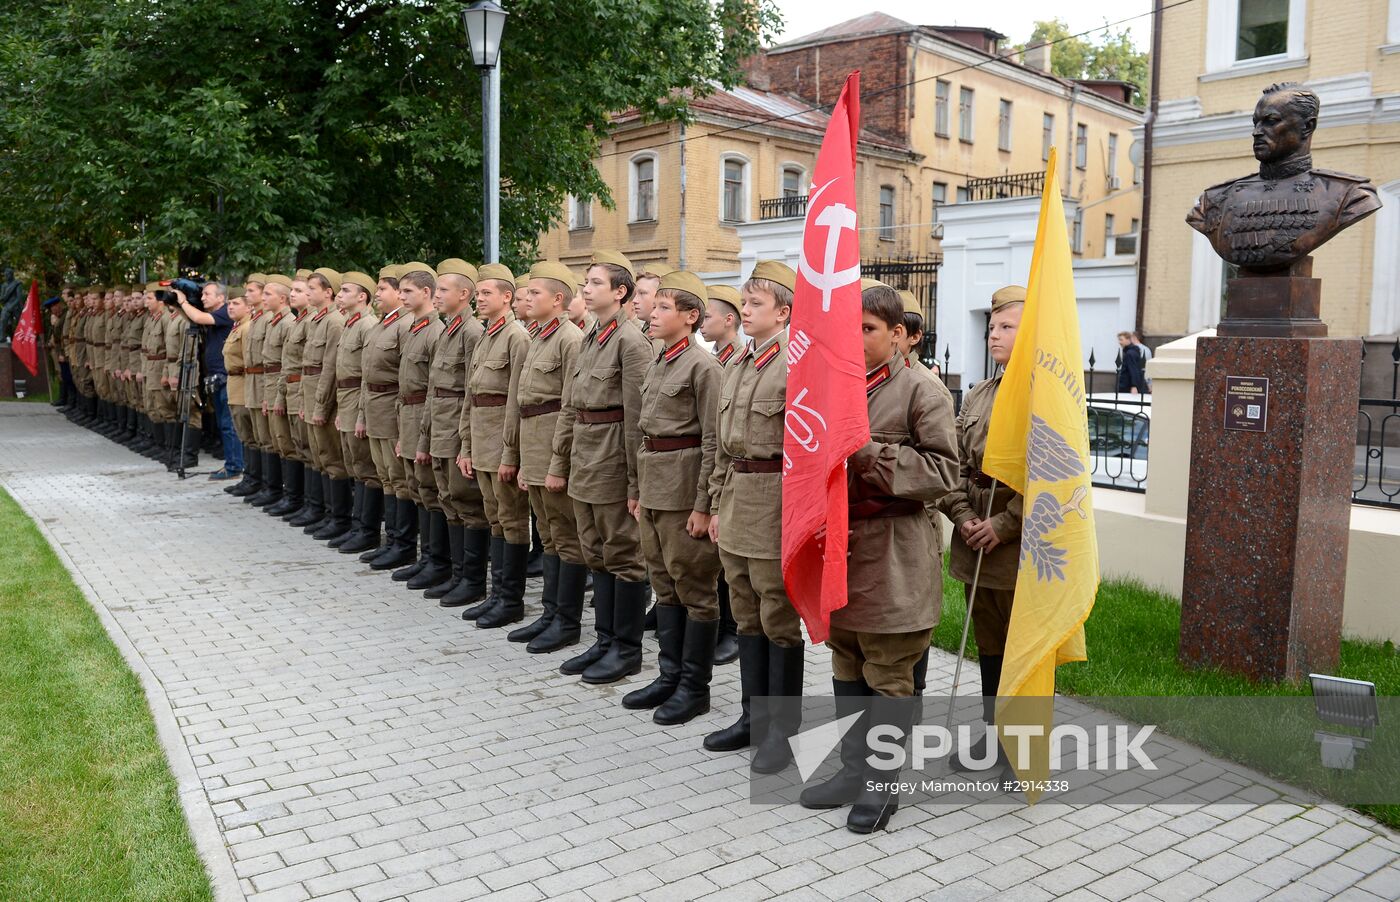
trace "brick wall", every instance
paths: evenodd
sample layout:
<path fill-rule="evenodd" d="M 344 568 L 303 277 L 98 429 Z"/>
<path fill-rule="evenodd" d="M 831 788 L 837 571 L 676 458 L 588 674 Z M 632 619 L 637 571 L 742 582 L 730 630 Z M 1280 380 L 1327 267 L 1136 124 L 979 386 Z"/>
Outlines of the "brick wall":
<path fill-rule="evenodd" d="M 889 138 L 904 142 L 908 140 L 907 90 L 890 90 L 870 98 L 872 92 L 908 81 L 908 34 L 893 34 L 831 43 L 778 53 L 760 54 L 747 62 L 750 75 L 768 84 L 771 90 L 794 94 L 813 103 L 830 104 L 835 102 L 845 79 L 852 70 L 861 69 L 861 94 L 869 98 L 862 105 L 862 123 L 864 127 Z"/>

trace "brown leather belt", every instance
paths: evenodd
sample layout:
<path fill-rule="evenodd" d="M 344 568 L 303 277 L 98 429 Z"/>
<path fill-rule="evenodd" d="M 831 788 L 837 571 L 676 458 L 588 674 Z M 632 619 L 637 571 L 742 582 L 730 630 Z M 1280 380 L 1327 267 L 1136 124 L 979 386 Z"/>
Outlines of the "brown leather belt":
<path fill-rule="evenodd" d="M 149 355 L 145 355 L 145 359 L 149 361 L 163 361 L 167 359 L 167 357 L 165 354 L 155 355 L 151 355 L 147 354 Z"/>
<path fill-rule="evenodd" d="M 849 520 L 865 520 L 881 518 L 890 518 L 922 514 L 925 509 L 922 503 L 914 500 L 895 498 L 874 498 L 851 504 L 849 508 Z"/>
<path fill-rule="evenodd" d="M 733 471 L 740 473 L 782 473 L 783 459 L 762 459 L 732 458 Z"/>
<path fill-rule="evenodd" d="M 277 374 L 281 372 L 281 364 L 269 364 L 264 366 L 264 372 L 267 374 Z"/>
<path fill-rule="evenodd" d="M 360 387 L 361 383 L 361 378 L 357 377 L 348 377 L 346 378 L 338 379 L 336 383 L 337 388 L 347 389 Z"/>
<path fill-rule="evenodd" d="M 290 374 L 285 377 L 286 383 L 291 384 L 299 383 L 302 379 L 302 374 Z"/>
<path fill-rule="evenodd" d="M 400 394 L 399 399 L 404 405 L 411 406 L 420 405 L 425 403 L 427 399 L 427 391 L 404 394 Z"/>
<path fill-rule="evenodd" d="M 233 376 L 240 376 L 245 375 L 245 368 L 238 368 L 229 368 L 226 375 Z"/>
<path fill-rule="evenodd" d="M 974 486 L 981 488 L 992 488 L 994 480 L 985 473 L 978 471 L 971 475 L 970 480 Z"/>
<path fill-rule="evenodd" d="M 561 401 L 557 399 L 533 405 L 523 405 L 520 409 L 520 414 L 522 418 L 530 418 L 560 411 L 562 407 Z"/>
<path fill-rule="evenodd" d="M 303 366 L 303 375 L 309 376 L 320 375 L 323 370 L 323 366 Z"/>
<path fill-rule="evenodd" d="M 265 367 L 259 366 L 254 367 L 245 367 L 245 374 L 252 375 L 260 375 L 265 373 L 266 371 Z"/>
<path fill-rule="evenodd" d="M 398 387 L 395 383 L 367 383 L 363 385 L 368 391 L 376 393 L 383 393 L 396 392 Z"/>
<path fill-rule="evenodd" d="M 584 424 L 602 424 L 623 422 L 624 416 L 623 407 L 613 407 L 596 410 L 578 410 L 577 421 Z"/>
<path fill-rule="evenodd" d="M 446 398 L 459 399 L 465 397 L 465 392 L 439 387 L 435 387 L 433 391 L 433 397 L 440 398 Z"/>
<path fill-rule="evenodd" d="M 677 436 L 679 437 L 644 438 L 644 450 L 651 452 L 665 452 L 700 447 L 702 443 L 700 436 Z"/>
<path fill-rule="evenodd" d="M 480 394 L 471 394 L 471 401 L 472 405 L 478 407 L 499 407 L 506 406 L 508 399 L 507 395 L 494 393 L 484 393 Z"/>

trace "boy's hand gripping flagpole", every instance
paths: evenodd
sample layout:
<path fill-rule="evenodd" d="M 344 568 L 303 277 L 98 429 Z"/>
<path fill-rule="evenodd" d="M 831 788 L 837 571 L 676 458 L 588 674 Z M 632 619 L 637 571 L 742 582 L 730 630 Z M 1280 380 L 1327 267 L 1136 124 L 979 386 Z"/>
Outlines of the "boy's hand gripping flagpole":
<path fill-rule="evenodd" d="M 986 548 L 979 548 L 973 579 L 967 600 L 966 612 L 955 667 L 955 671 L 945 721 L 945 727 L 951 734 L 956 693 L 960 683 L 960 679 L 974 606 L 980 577 L 980 571 Z M 990 519 L 992 506 L 998 481 L 993 477 L 988 497 L 987 509 L 983 519 Z"/>

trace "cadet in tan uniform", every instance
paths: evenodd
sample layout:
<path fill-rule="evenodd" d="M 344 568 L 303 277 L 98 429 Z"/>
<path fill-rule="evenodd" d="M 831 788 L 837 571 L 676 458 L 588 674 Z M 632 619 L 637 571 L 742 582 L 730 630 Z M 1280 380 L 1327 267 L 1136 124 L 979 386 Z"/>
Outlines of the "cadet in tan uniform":
<path fill-rule="evenodd" d="M 713 345 L 713 353 L 717 362 L 726 369 L 737 362 L 743 353 L 743 344 L 739 334 L 741 298 L 739 291 L 729 286 L 708 286 L 706 312 L 700 328 L 701 335 Z M 717 585 L 720 615 L 720 623 L 714 658 L 716 664 L 726 664 L 738 659 L 737 625 L 732 612 L 729 586 L 721 569 Z"/>
<path fill-rule="evenodd" d="M 829 780 L 802 791 L 803 807 L 822 809 L 854 804 L 846 824 L 852 832 L 867 833 L 884 828 L 898 806 L 899 794 L 879 788 L 898 779 L 898 772 L 871 769 L 866 765 L 868 728 L 877 724 L 898 726 L 900 743 L 909 733 L 916 709 L 907 701 L 915 695 L 915 671 L 928 652 L 932 632 L 941 612 L 941 547 L 925 507 L 943 498 L 957 483 L 958 460 L 952 398 L 907 366 L 897 342 L 903 332 L 904 307 L 895 290 L 877 282 L 862 290 L 862 329 L 871 440 L 847 460 L 850 530 L 847 605 L 832 612 L 828 645 L 832 653 L 833 689 L 840 717 L 855 714 L 870 718 L 871 723 L 858 723 L 841 738 L 842 769 Z"/>
<path fill-rule="evenodd" d="M 264 313 L 260 354 L 262 361 L 259 392 L 271 446 L 282 477 L 280 498 L 271 492 L 261 493 L 249 499 L 250 503 L 263 508 L 267 514 L 288 520 L 299 513 L 304 505 L 304 464 L 297 459 L 286 404 L 282 365 L 286 340 L 294 315 L 290 308 L 290 278 L 280 274 L 268 274 L 263 293 Z"/>
<path fill-rule="evenodd" d="M 340 433 L 335 424 L 338 395 L 336 383 L 335 365 L 345 318 L 335 304 L 335 297 L 341 286 L 341 274 L 328 268 L 318 268 L 307 279 L 311 314 L 306 326 L 306 346 L 303 364 L 303 415 L 312 456 L 321 477 L 324 517 L 312 536 L 336 547 L 336 540 L 349 534 L 353 525 L 353 484 L 343 458 Z"/>
<path fill-rule="evenodd" d="M 413 324 L 413 314 L 404 308 L 399 289 L 400 266 L 386 266 L 379 272 L 375 292 L 381 319 L 371 332 L 362 354 L 363 385 L 361 395 L 360 422 L 370 443 L 372 457 L 385 495 L 385 539 L 382 547 L 361 557 L 376 570 L 392 570 L 414 562 L 417 553 L 418 515 L 406 478 L 405 462 L 398 456 L 398 382 L 403 340 Z"/>
<path fill-rule="evenodd" d="M 262 373 L 261 344 L 265 322 L 262 315 L 262 297 L 266 274 L 252 273 L 245 278 L 243 286 L 244 300 L 249 312 L 248 320 L 243 326 L 245 425 L 249 435 L 244 440 L 245 462 L 244 479 L 234 486 L 224 489 L 230 494 L 246 499 L 276 485 L 279 497 L 281 484 L 280 465 L 276 474 L 271 473 L 268 461 L 270 451 L 265 430 L 265 419 L 261 410 L 261 377 Z"/>
<path fill-rule="evenodd" d="M 143 390 L 151 435 L 151 445 L 143 454 L 152 459 L 158 459 L 163 451 L 166 424 L 171 418 L 171 413 L 165 406 L 165 394 L 161 388 L 165 357 L 163 328 L 165 309 L 156 299 L 155 292 L 159 287 L 159 282 L 147 283 L 143 297 L 145 312 L 143 320 L 141 385 Z"/>
<path fill-rule="evenodd" d="M 164 329 L 165 362 L 164 381 L 171 394 L 170 403 L 177 416 L 180 402 L 179 393 L 182 365 L 193 365 L 196 384 L 198 369 L 198 346 L 192 342 L 186 345 L 186 339 L 191 323 L 177 307 L 170 311 Z M 183 427 L 184 469 L 189 470 L 198 466 L 198 452 L 201 442 L 202 413 L 197 391 L 188 402 L 188 422 Z M 176 421 L 172 426 L 171 458 L 166 469 L 175 470 L 181 444 L 181 425 Z M 188 356 L 188 360 L 181 361 L 182 349 Z M 179 293 L 173 286 L 170 290 Z"/>
<path fill-rule="evenodd" d="M 595 251 L 582 292 L 596 321 L 584 339 L 556 431 L 554 450 L 567 464 L 565 479 L 574 507 L 583 557 L 593 574 L 593 595 L 598 638 L 588 650 L 562 664 L 561 672 L 582 675 L 583 681 L 598 684 L 614 682 L 639 671 L 648 589 L 635 511 L 638 497 L 636 456 L 641 443 L 639 390 L 651 357 L 649 342 L 636 327 L 628 327 L 626 306 L 634 289 L 633 269 L 625 257 L 615 251 Z"/>
<path fill-rule="evenodd" d="M 651 317 L 661 280 L 675 269 L 664 263 L 650 263 L 637 270 L 635 279 L 636 285 L 630 308 L 632 316 L 631 321 L 651 343 L 653 352 L 660 354 L 664 349 L 663 343 L 651 334 Z"/>
<path fill-rule="evenodd" d="M 139 384 L 135 377 L 141 370 L 142 352 L 141 348 L 143 321 L 142 317 L 143 311 L 142 288 L 132 285 L 128 289 L 123 316 L 121 375 L 125 420 L 123 442 L 138 453 L 146 444 L 143 440 L 139 415 L 143 405 Z"/>
<path fill-rule="evenodd" d="M 439 606 L 451 608 L 479 601 L 487 594 L 487 568 L 489 564 L 489 529 L 479 485 L 463 473 L 457 463 L 461 447 L 459 431 L 465 396 L 467 375 L 485 328 L 473 315 L 472 302 L 480 276 L 474 266 L 456 257 L 439 262 L 434 307 L 445 323 L 432 354 L 429 382 L 428 410 L 421 427 L 427 437 L 433 477 L 446 521 L 449 570 L 446 579 L 425 590 L 425 597 L 439 600 Z M 494 278 L 510 272 L 498 264 L 482 270 Z"/>
<path fill-rule="evenodd" d="M 301 509 L 287 520 L 290 526 L 302 528 L 304 533 L 311 534 L 321 527 L 326 516 L 326 499 L 324 489 L 311 448 L 308 427 L 305 417 L 304 367 L 309 324 L 312 314 L 310 303 L 311 297 L 307 281 L 310 271 L 299 269 L 289 291 L 289 306 L 292 316 L 287 326 L 283 342 L 281 372 L 284 404 L 296 459 L 302 464 L 303 482 L 303 503 Z"/>
<path fill-rule="evenodd" d="M 993 490 L 992 480 L 980 470 L 993 403 L 1002 378 L 1000 373 L 975 385 L 964 397 L 957 423 L 961 475 L 956 488 L 941 500 L 940 507 L 954 525 L 949 564 L 950 575 L 962 581 L 969 599 L 979 551 L 983 554 L 972 613 L 973 629 L 978 649 L 985 723 L 995 723 L 995 705 L 1019 564 L 1023 497 L 999 482 Z M 992 295 L 988 350 L 999 368 L 1010 359 L 1027 292 L 1023 286 L 1005 286 Z M 968 756 L 959 756 L 959 760 L 983 760 L 986 740 L 983 735 Z M 1004 758 L 999 748 L 991 767 L 997 767 Z M 991 516 L 987 516 L 989 499 Z"/>
<path fill-rule="evenodd" d="M 546 653 L 578 642 L 587 574 L 579 542 L 574 510 L 566 491 L 567 464 L 553 449 L 560 413 L 574 373 L 583 333 L 567 318 L 566 309 L 575 290 L 573 273 L 556 261 L 543 261 L 532 266 L 525 288 L 520 291 L 526 298 L 523 308 L 534 329 L 515 392 L 521 421 L 515 438 L 520 469 L 517 483 L 526 490 L 543 545 L 543 612 L 537 620 L 508 634 L 509 641 L 526 642 L 529 653 Z"/>
<path fill-rule="evenodd" d="M 246 383 L 246 347 L 247 327 L 251 312 L 241 289 L 229 289 L 228 312 L 234 323 L 224 343 L 223 352 L 225 368 L 227 374 L 226 393 L 232 419 L 238 439 L 246 445 L 252 438 L 251 416 L 247 408 Z"/>
<path fill-rule="evenodd" d="M 336 302 L 345 320 L 338 343 L 334 366 L 336 398 L 336 410 L 333 422 L 339 434 L 343 460 L 349 475 L 353 480 L 352 531 L 331 543 L 343 554 L 362 553 L 378 548 L 384 509 L 384 493 L 373 459 L 370 444 L 361 420 L 361 395 L 363 379 L 363 351 L 379 320 L 368 307 L 377 282 L 366 273 L 351 271 L 343 274 Z"/>
<path fill-rule="evenodd" d="M 393 580 L 407 582 L 408 588 L 419 591 L 438 584 L 450 573 L 445 515 L 441 509 L 432 468 L 428 442 L 421 431 L 421 421 L 425 415 L 432 352 L 444 327 L 433 308 L 433 297 L 436 287 L 436 273 L 425 264 L 415 262 L 403 265 L 399 281 L 400 294 L 412 320 L 403 336 L 398 377 L 398 454 L 404 460 L 405 481 L 416 508 L 420 553 L 417 561 L 393 572 Z"/>
<path fill-rule="evenodd" d="M 640 427 L 645 437 L 638 458 L 640 539 L 656 600 L 660 674 L 649 686 L 624 696 L 623 707 L 655 710 L 653 721 L 664 726 L 685 723 L 710 709 L 709 689 L 720 619 L 715 589 L 720 566 L 716 547 L 708 540 L 712 504 L 709 488 L 717 443 L 716 423 L 722 367 L 693 337 L 705 310 L 705 285 L 693 272 L 673 271 L 661 278 L 651 313 L 651 334 L 664 348 L 650 364 L 642 385 Z"/>
<path fill-rule="evenodd" d="M 711 524 L 711 537 L 717 542 L 739 632 L 741 679 L 741 716 L 732 726 L 708 735 L 703 743 L 711 752 L 741 749 L 759 739 L 750 767 L 758 773 L 777 773 L 792 761 L 787 739 L 800 728 L 804 651 L 800 621 L 787 596 L 781 570 L 781 477 L 783 462 L 787 334 L 796 277 L 792 269 L 777 261 L 759 261 L 742 290 L 742 324 L 752 343 L 726 373 L 719 410 L 719 446 L 710 487 L 717 514 Z M 784 697 L 790 701 L 776 704 L 765 737 L 750 737 L 750 698 L 757 696 Z"/>
<path fill-rule="evenodd" d="M 528 494 L 518 486 L 518 444 L 519 412 L 516 390 L 529 344 L 528 331 L 513 315 L 514 277 L 481 284 L 477 292 L 476 311 L 485 324 L 485 333 L 473 353 L 467 376 L 467 396 L 463 404 L 460 426 L 459 469 L 479 483 L 490 530 L 491 591 L 486 600 L 463 612 L 463 619 L 474 620 L 479 628 L 495 628 L 524 619 L 523 600 L 530 535 Z"/>

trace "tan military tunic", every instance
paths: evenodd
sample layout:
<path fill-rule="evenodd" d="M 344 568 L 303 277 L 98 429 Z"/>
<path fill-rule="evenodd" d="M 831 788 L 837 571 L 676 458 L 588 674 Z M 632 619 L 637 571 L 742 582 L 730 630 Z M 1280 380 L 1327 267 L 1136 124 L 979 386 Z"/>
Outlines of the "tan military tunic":
<path fill-rule="evenodd" d="M 787 334 L 785 330 L 758 347 L 750 347 L 727 371 L 720 399 L 717 455 L 710 486 L 713 507 L 720 517 L 719 546 L 724 551 L 747 558 L 777 560 L 781 553 L 781 469 L 768 472 L 741 472 L 735 468 L 734 461 L 758 461 L 781 464 L 783 456 Z"/>
<path fill-rule="evenodd" d="M 371 329 L 364 346 L 361 359 L 363 382 L 359 420 L 365 424 L 368 436 L 372 439 L 392 441 L 399 436 L 398 411 L 399 373 L 403 341 L 413 323 L 412 315 L 406 308 L 400 307 L 390 312 Z"/>
<path fill-rule="evenodd" d="M 426 412 L 429 374 L 433 350 L 444 327 L 436 313 L 430 312 L 413 321 L 406 329 L 403 337 L 398 373 L 398 433 L 400 441 L 400 456 L 407 461 L 412 461 L 416 453 L 429 453 L 429 443 L 421 428 L 421 421 Z"/>
<path fill-rule="evenodd" d="M 144 321 L 144 310 L 134 310 L 126 313 L 123 343 L 124 352 L 121 370 L 130 374 L 125 377 L 125 390 L 128 404 L 139 409 L 145 406 L 142 394 L 142 384 L 135 379 L 136 373 L 142 372 L 144 361 L 142 348 Z"/>
<path fill-rule="evenodd" d="M 660 353 L 650 365 L 642 383 L 640 427 L 645 439 L 638 454 L 639 500 L 644 509 L 710 513 L 713 506 L 710 491 L 710 478 L 713 472 L 717 446 L 717 418 L 723 371 L 716 359 L 690 338 L 686 338 Z M 677 439 L 696 441 L 695 446 L 668 450 L 649 450 L 648 445 Z"/>
<path fill-rule="evenodd" d="M 862 633 L 905 633 L 934 627 L 941 611 L 941 550 L 923 504 L 938 501 L 957 485 L 958 452 L 952 399 L 906 366 L 898 354 L 866 377 L 871 440 L 848 459 L 848 480 L 851 509 L 848 570 L 848 605 L 832 613 L 831 626 Z"/>
<path fill-rule="evenodd" d="M 363 352 L 379 321 L 367 307 L 345 320 L 338 342 L 334 368 L 336 424 L 341 432 L 353 434 L 361 416 L 363 381 Z"/>
<path fill-rule="evenodd" d="M 253 312 L 243 326 L 244 336 L 245 392 L 245 404 L 249 409 L 261 414 L 262 394 L 262 371 L 263 366 L 262 349 L 268 318 L 262 310 Z"/>
<path fill-rule="evenodd" d="M 554 453 L 567 462 L 569 497 L 587 504 L 610 504 L 638 498 L 636 455 L 641 443 L 640 387 L 651 358 L 649 341 L 635 328 L 626 328 L 626 314 L 621 309 L 613 318 L 597 324 L 586 336 L 577 355 L 575 369 L 557 426 L 554 442 Z M 624 418 L 619 422 L 586 424 L 580 417 L 599 412 L 612 412 L 620 409 Z"/>
<path fill-rule="evenodd" d="M 460 455 L 471 459 L 473 469 L 493 472 L 503 465 L 518 466 L 519 411 L 516 391 L 530 340 L 524 327 L 509 312 L 488 327 L 472 354 L 467 379 L 467 394 L 462 407 L 459 424 Z"/>
<path fill-rule="evenodd" d="M 304 395 L 302 387 L 306 331 L 306 323 L 309 318 L 309 310 L 303 309 L 299 314 L 295 314 L 287 325 L 283 344 L 281 369 L 283 394 L 287 415 L 287 422 L 298 459 L 314 468 L 316 464 L 310 453 L 309 439 L 305 422 L 299 415 L 303 408 Z"/>
<path fill-rule="evenodd" d="M 263 372 L 261 378 L 260 396 L 271 416 L 277 408 L 282 408 L 285 416 L 285 386 L 281 368 L 286 336 L 292 319 L 290 311 L 285 309 L 268 317 L 264 327 L 262 348 Z"/>
<path fill-rule="evenodd" d="M 520 422 L 514 446 L 508 440 L 506 453 L 519 461 L 522 476 L 527 485 L 542 486 L 548 474 L 563 478 L 568 477 L 567 456 L 554 453 L 554 439 L 564 396 L 575 371 L 578 352 L 583 339 L 582 331 L 564 316 L 545 325 L 529 343 L 516 390 Z"/>
<path fill-rule="evenodd" d="M 149 414 L 159 423 L 167 420 L 167 412 L 162 401 L 162 393 L 160 387 L 160 378 L 164 369 L 164 342 L 162 314 L 145 312 L 143 318 L 141 347 L 142 357 L 143 390 Z"/>
<path fill-rule="evenodd" d="M 716 360 L 720 365 L 726 368 L 736 364 L 743 354 L 744 348 L 736 339 L 735 340 L 716 345 L 713 352 Z"/>
<path fill-rule="evenodd" d="M 332 427 L 337 404 L 336 375 L 336 363 L 339 343 L 345 320 L 344 314 L 330 305 L 312 315 L 306 326 L 306 345 L 303 362 L 303 414 L 308 423 L 316 416 L 323 417 Z"/>
<path fill-rule="evenodd" d="M 474 365 L 475 355 L 485 330 L 481 323 L 465 310 L 452 316 L 442 329 L 432 353 L 428 386 L 427 415 L 423 418 L 421 429 L 428 437 L 428 452 L 435 458 L 443 458 L 455 463 L 462 447 L 461 431 L 465 413 L 468 370 Z"/>
<path fill-rule="evenodd" d="M 972 582 L 978 554 L 963 541 L 958 527 L 969 519 L 985 517 L 991 481 L 981 475 L 981 466 L 993 402 L 1002 377 L 998 376 L 978 383 L 965 395 L 957 423 L 960 464 L 958 484 L 940 501 L 939 506 L 955 526 L 950 550 L 949 570 L 953 577 L 967 583 Z M 1014 590 L 1019 566 L 1022 511 L 1022 497 L 1007 486 L 997 484 L 991 508 L 993 528 L 1002 543 L 983 556 L 978 585 L 993 589 Z"/>
<path fill-rule="evenodd" d="M 232 407 L 246 407 L 246 357 L 247 321 L 235 323 L 225 341 L 223 348 L 223 358 L 226 371 L 228 375 L 226 387 L 228 404 Z"/>

